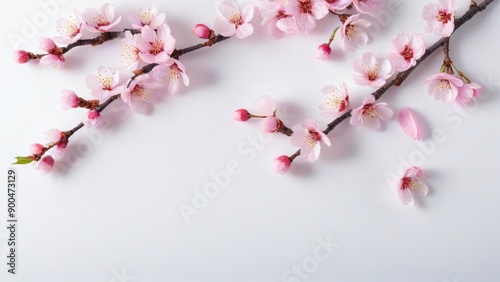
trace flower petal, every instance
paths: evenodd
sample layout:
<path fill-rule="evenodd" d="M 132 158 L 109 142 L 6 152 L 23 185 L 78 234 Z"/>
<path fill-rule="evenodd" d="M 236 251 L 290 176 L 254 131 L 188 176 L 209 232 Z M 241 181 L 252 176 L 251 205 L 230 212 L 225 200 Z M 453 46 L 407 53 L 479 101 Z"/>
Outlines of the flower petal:
<path fill-rule="evenodd" d="M 421 129 L 417 121 L 414 116 L 412 111 L 410 107 L 404 107 L 400 112 L 398 116 L 398 120 L 400 125 L 406 134 L 414 140 L 421 141 L 422 139 L 422 134 Z"/>

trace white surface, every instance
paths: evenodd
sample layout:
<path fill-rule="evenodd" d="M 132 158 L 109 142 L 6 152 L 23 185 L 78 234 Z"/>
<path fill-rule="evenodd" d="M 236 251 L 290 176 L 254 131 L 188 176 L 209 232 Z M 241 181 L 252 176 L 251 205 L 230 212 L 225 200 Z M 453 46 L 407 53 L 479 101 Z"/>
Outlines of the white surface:
<path fill-rule="evenodd" d="M 352 105 L 357 105 L 372 89 L 353 85 L 351 57 L 344 58 L 334 41 L 334 60 L 322 63 L 314 58 L 315 48 L 326 39 L 339 21 L 330 15 L 308 36 L 296 35 L 276 42 L 259 27 L 260 16 L 253 20 L 257 32 L 247 40 L 231 40 L 181 58 L 191 79 L 191 86 L 157 106 L 153 115 L 147 117 L 115 114 L 107 119 L 112 128 L 99 132 L 82 130 L 71 139 L 72 148 L 83 155 L 64 161 L 70 168 L 66 173 L 42 177 L 29 166 L 17 168 L 19 180 L 18 275 L 9 275 L 5 263 L 0 264 L 0 281 L 306 281 L 288 272 L 296 265 L 306 264 L 307 281 L 497 281 L 500 276 L 500 230 L 498 223 L 500 192 L 497 176 L 500 167 L 499 98 L 500 79 L 497 55 L 500 43 L 495 37 L 498 33 L 500 6 L 494 2 L 488 10 L 462 27 L 452 39 L 452 58 L 470 77 L 485 86 L 487 98 L 463 115 L 426 95 L 422 80 L 439 70 L 442 58 L 439 52 L 426 62 L 400 87 L 392 90 L 383 98 L 398 112 L 403 106 L 411 106 L 424 125 L 427 146 L 432 142 L 431 131 L 442 130 L 447 138 L 424 155 L 418 144 L 405 135 L 394 117 L 380 133 L 343 124 L 330 135 L 334 146 L 323 151 L 320 160 L 312 165 L 297 161 L 286 176 L 274 176 L 269 169 L 270 160 L 276 156 L 296 152 L 286 136 L 266 136 L 253 147 L 250 142 L 259 136 L 258 120 L 240 124 L 231 119 L 232 110 L 243 107 L 249 108 L 257 95 L 268 94 L 279 99 L 279 107 L 287 112 L 285 120 L 290 126 L 309 117 L 316 119 L 324 126 L 330 121 L 316 109 L 322 98 L 320 91 L 325 84 L 349 83 Z M 120 59 L 118 41 L 94 48 L 86 47 L 73 50 L 67 56 L 67 67 L 62 70 L 13 63 L 10 56 L 14 48 L 7 39 L 10 33 L 21 34 L 24 18 L 31 19 L 42 10 L 37 1 L 17 1 L 1 17 L 2 91 L 1 101 L 2 163 L 4 176 L 13 156 L 29 153 L 29 144 L 43 141 L 43 132 L 52 128 L 69 129 L 79 122 L 83 111 L 61 111 L 58 100 L 61 89 L 70 88 L 88 98 L 85 77 L 94 73 L 99 65 L 118 66 Z M 167 1 L 155 3 L 164 11 L 180 48 L 200 42 L 191 33 L 191 27 L 198 22 L 211 24 L 216 14 L 212 1 Z M 412 207 L 405 207 L 387 186 L 384 176 L 386 172 L 397 172 L 402 159 L 424 157 L 422 167 L 429 173 L 424 179 L 431 189 L 431 194 Z M 401 31 L 424 33 L 427 44 L 438 38 L 424 32 L 424 21 L 419 17 L 425 1 L 401 1 L 401 6 L 372 37 L 372 42 L 364 48 L 382 56 L 388 52 L 391 38 Z M 239 174 L 230 178 L 230 183 L 186 224 L 179 209 L 182 204 L 192 205 L 195 189 L 199 190 L 212 181 L 209 173 L 223 171 L 230 162 L 237 162 Z M 100 5 L 100 1 L 74 1 L 58 5 L 59 9 L 21 48 L 38 51 L 37 37 L 55 35 L 55 21 L 73 10 Z M 0 196 L 1 230 L 0 261 L 6 261 L 6 195 L 4 191 Z M 114 1 L 117 13 L 121 15 L 144 6 L 138 2 Z M 330 254 L 319 249 L 321 240 L 337 243 Z M 315 267 L 311 260 L 316 251 L 322 261 Z M 461 14 L 469 1 L 460 0 Z M 119 27 L 127 25 L 126 16 Z"/>

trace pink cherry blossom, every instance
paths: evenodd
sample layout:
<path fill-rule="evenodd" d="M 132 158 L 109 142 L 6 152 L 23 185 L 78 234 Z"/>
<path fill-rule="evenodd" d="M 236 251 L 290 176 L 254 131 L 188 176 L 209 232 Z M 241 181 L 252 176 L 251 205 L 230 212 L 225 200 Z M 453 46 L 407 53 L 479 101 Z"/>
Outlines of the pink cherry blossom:
<path fill-rule="evenodd" d="M 138 35 L 134 35 L 129 31 L 125 31 L 125 37 L 121 43 L 121 49 L 122 65 L 126 66 L 128 70 L 129 69 L 133 69 L 137 68 L 140 58 L 139 54 L 141 52 L 137 46 L 137 41 Z"/>
<path fill-rule="evenodd" d="M 408 136 L 414 140 L 421 141 L 422 139 L 422 134 L 421 129 L 410 107 L 404 107 L 400 112 L 398 116 L 398 120 L 400 125 L 404 131 Z"/>
<path fill-rule="evenodd" d="M 195 35 L 196 36 L 201 39 L 208 39 L 210 38 L 211 30 L 209 27 L 204 24 L 196 24 L 193 28 L 193 30 L 192 30 Z"/>
<path fill-rule="evenodd" d="M 277 108 L 276 109 L 277 100 L 273 98 L 268 95 L 262 95 L 255 99 L 253 103 L 254 111 L 252 112 L 256 115 L 261 116 L 273 116 Z"/>
<path fill-rule="evenodd" d="M 82 36 L 82 30 L 83 22 L 80 13 L 74 9 L 74 15 L 72 15 L 68 18 L 60 18 L 57 22 L 57 31 L 63 36 L 58 36 L 54 37 L 54 40 L 62 44 L 70 44 L 75 42 L 79 40 Z"/>
<path fill-rule="evenodd" d="M 89 110 L 84 116 L 82 122 L 85 126 L 90 127 L 96 127 L 100 124 L 101 120 L 101 115 L 98 111 L 94 110 Z"/>
<path fill-rule="evenodd" d="M 404 173 L 403 177 L 397 182 L 396 187 L 398 194 L 399 198 L 404 205 L 414 205 L 414 196 L 423 197 L 428 194 L 428 186 L 420 180 L 425 174 L 424 170 L 419 167 L 409 167 Z"/>
<path fill-rule="evenodd" d="M 392 109 L 389 108 L 385 102 L 379 103 L 375 103 L 375 99 L 373 95 L 368 95 L 370 96 L 365 97 L 363 101 L 361 106 L 357 108 L 352 110 L 351 117 L 350 121 L 351 125 L 357 125 L 364 124 L 367 128 L 377 130 L 380 128 L 380 121 L 388 120 L 392 117 L 393 113 Z"/>
<path fill-rule="evenodd" d="M 280 174 L 282 175 L 286 173 L 289 169 L 291 165 L 291 161 L 289 157 L 284 155 L 281 156 L 276 158 L 274 158 L 272 163 L 271 166 L 272 171 L 276 174 Z"/>
<path fill-rule="evenodd" d="M 319 20 L 325 17 L 329 12 L 327 5 L 325 0 L 289 0 L 286 6 L 286 12 L 291 15 L 295 17 L 298 28 L 301 32 L 306 33 L 313 29 L 316 24 L 316 20 Z"/>
<path fill-rule="evenodd" d="M 52 156 L 48 155 L 49 156 L 45 156 L 40 160 L 34 163 L 34 165 L 35 169 L 39 170 L 42 175 L 46 175 L 46 174 L 50 173 L 53 167 L 55 162 Z"/>
<path fill-rule="evenodd" d="M 454 30 L 454 26 L 455 14 L 458 8 L 455 0 L 439 0 L 439 3 L 430 3 L 424 6 L 422 16 L 427 22 L 426 31 L 435 33 L 444 37 L 449 37 Z"/>
<path fill-rule="evenodd" d="M 482 86 L 474 82 L 467 83 L 469 84 L 464 83 L 464 84 L 459 90 L 456 98 L 455 101 L 459 106 L 465 106 L 478 98 L 482 92 Z"/>
<path fill-rule="evenodd" d="M 163 86 L 159 83 L 148 74 L 143 74 L 132 81 L 129 86 L 121 95 L 122 100 L 127 103 L 134 113 L 141 114 L 143 115 L 148 114 L 151 109 L 152 104 L 160 103 L 160 97 L 158 90 Z"/>
<path fill-rule="evenodd" d="M 74 91 L 68 90 L 64 89 L 66 90 L 62 90 L 60 98 L 61 104 L 61 105 L 64 110 L 72 108 L 77 108 L 79 104 L 79 98 Z"/>
<path fill-rule="evenodd" d="M 349 108 L 350 104 L 349 103 L 349 92 L 346 83 L 341 83 L 340 88 L 333 85 L 328 85 L 322 88 L 322 93 L 324 96 L 326 101 L 324 103 L 320 104 L 319 108 L 323 111 L 322 115 L 332 117 L 336 117 L 341 115 L 346 112 Z"/>
<path fill-rule="evenodd" d="M 149 26 L 144 26 L 141 31 L 141 34 L 137 37 L 136 42 L 137 46 L 140 50 L 139 57 L 145 62 L 149 64 L 152 63 L 157 63 L 159 64 L 167 62 L 175 48 L 176 39 L 171 35 L 170 27 L 166 24 L 162 24 L 156 31 Z"/>
<path fill-rule="evenodd" d="M 28 62 L 29 60 L 29 56 L 27 52 L 23 50 L 18 50 L 13 53 L 13 58 L 16 63 L 23 64 Z"/>
<path fill-rule="evenodd" d="M 51 145 L 55 144 L 56 148 L 56 154 L 61 154 L 66 148 L 68 143 L 68 139 L 65 134 L 65 133 L 57 129 L 52 129 L 45 132 L 46 136 L 45 142 L 50 145 Z"/>
<path fill-rule="evenodd" d="M 330 11 L 334 12 L 338 12 L 343 10 L 347 8 L 348 6 L 352 4 L 353 0 L 326 0 L 327 5 Z"/>
<path fill-rule="evenodd" d="M 40 59 L 39 64 L 41 65 L 48 66 L 52 66 L 57 68 L 61 68 L 63 67 L 65 62 L 65 57 L 64 59 L 63 55 L 47 54 Z"/>
<path fill-rule="evenodd" d="M 320 60 L 328 60 L 331 56 L 331 52 L 332 52 L 331 48 L 328 43 L 324 43 L 320 45 L 319 44 L 316 54 L 316 58 Z"/>
<path fill-rule="evenodd" d="M 340 48 L 344 51 L 353 51 L 359 46 L 365 45 L 368 41 L 368 37 L 366 29 L 371 26 L 370 22 L 364 19 L 360 19 L 360 14 L 354 14 L 356 15 L 349 16 L 342 25 L 341 29 L 339 30 L 341 39 L 340 44 Z"/>
<path fill-rule="evenodd" d="M 43 37 L 44 38 L 40 38 L 39 43 L 40 48 L 50 54 L 54 53 L 56 48 L 57 47 L 55 43 L 51 38 Z"/>
<path fill-rule="evenodd" d="M 279 131 L 282 126 L 282 121 L 277 118 L 273 116 L 270 116 L 263 119 L 260 127 L 262 132 L 267 133 L 275 133 Z"/>
<path fill-rule="evenodd" d="M 421 58 L 424 54 L 426 49 L 424 40 L 422 36 L 418 34 L 409 34 L 405 32 L 399 34 L 393 39 L 392 44 L 392 50 L 388 57 L 390 61 L 392 66 L 396 71 L 400 72 L 408 70 L 411 67 L 415 65 L 417 60 Z"/>
<path fill-rule="evenodd" d="M 165 82 L 168 86 L 168 92 L 171 96 L 177 93 L 181 80 L 185 86 L 189 86 L 189 78 L 186 73 L 186 70 L 183 64 L 179 61 L 171 58 L 165 63 L 158 66 L 154 68 L 152 72 L 152 76 L 159 80 L 161 82 Z"/>
<path fill-rule="evenodd" d="M 239 109 L 233 112 L 233 119 L 238 121 L 242 121 L 243 122 L 248 120 L 249 118 L 250 120 L 250 115 L 248 111 L 245 109 Z"/>
<path fill-rule="evenodd" d="M 315 161 L 319 158 L 321 147 L 320 143 L 323 142 L 327 146 L 331 146 L 331 142 L 329 138 L 320 130 L 317 122 L 309 119 L 302 123 L 295 125 L 292 129 L 294 132 L 291 137 L 291 144 L 301 148 L 301 152 L 300 157 L 304 160 L 311 163 Z"/>
<path fill-rule="evenodd" d="M 95 97 L 99 99 L 106 99 L 114 95 L 121 93 L 125 88 L 124 84 L 120 84 L 120 78 L 119 71 L 115 71 L 113 68 L 109 68 L 100 66 L 97 71 L 97 75 L 89 75 L 86 79 L 87 87 L 91 90 L 91 94 Z"/>
<path fill-rule="evenodd" d="M 223 0 L 218 7 L 220 15 L 215 19 L 214 27 L 216 32 L 226 37 L 236 36 L 237 38 L 242 39 L 247 37 L 253 34 L 254 29 L 250 22 L 252 20 L 254 13 L 254 6 L 251 4 L 247 4 L 242 7 L 234 0 Z"/>
<path fill-rule="evenodd" d="M 30 147 L 31 154 L 36 155 L 40 155 L 43 151 L 46 148 L 42 145 L 37 143 L 36 144 L 32 144 Z"/>
<path fill-rule="evenodd" d="M 378 60 L 374 54 L 370 52 L 367 52 L 362 55 L 362 57 L 354 60 L 353 65 L 354 69 L 357 73 L 352 76 L 356 84 L 361 85 L 366 85 L 371 87 L 377 89 L 383 86 L 386 82 L 386 80 L 392 76 L 393 72 L 391 64 L 387 59 L 382 60 Z"/>
<path fill-rule="evenodd" d="M 94 8 L 90 8 L 86 9 L 82 16 L 83 19 L 86 23 L 85 27 L 88 31 L 96 33 L 101 33 L 109 31 L 113 27 L 117 25 L 121 20 L 121 16 L 114 20 L 114 6 L 108 3 L 104 3 L 104 4 L 100 6 L 99 11 Z"/>
<path fill-rule="evenodd" d="M 372 15 L 372 16 L 379 12 L 384 6 L 386 1 L 387 0 L 353 0 L 353 4 L 355 8 L 359 13 Z"/>
<path fill-rule="evenodd" d="M 261 15 L 263 19 L 261 24 L 275 37 L 277 38 L 297 32 L 298 28 L 296 20 L 293 16 L 287 13 L 285 8 L 284 3 L 274 2 L 266 2 L 266 4 L 262 10 Z"/>
<path fill-rule="evenodd" d="M 166 15 L 163 13 L 158 14 L 158 10 L 155 5 L 151 5 L 151 6 L 145 9 L 140 9 L 137 14 L 133 13 L 129 14 L 129 20 L 131 23 L 133 28 L 137 30 L 141 30 L 144 26 L 148 26 L 152 28 L 152 29 L 156 29 L 162 25 L 165 21 Z"/>
<path fill-rule="evenodd" d="M 425 82 L 427 85 L 427 93 L 432 96 L 437 100 L 441 100 L 446 103 L 450 103 L 454 102 L 458 94 L 464 83 L 462 80 L 450 74 L 446 73 L 440 73 L 429 76 Z"/>

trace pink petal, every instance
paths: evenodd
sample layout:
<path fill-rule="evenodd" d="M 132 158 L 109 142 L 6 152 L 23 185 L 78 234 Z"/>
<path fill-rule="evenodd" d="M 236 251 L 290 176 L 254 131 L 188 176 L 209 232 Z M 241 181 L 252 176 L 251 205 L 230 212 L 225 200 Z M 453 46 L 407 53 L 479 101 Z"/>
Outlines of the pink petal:
<path fill-rule="evenodd" d="M 413 205 L 414 203 L 414 201 L 413 196 L 409 189 L 403 189 L 405 190 L 399 189 L 398 192 L 399 197 L 401 201 L 404 205 Z"/>
<path fill-rule="evenodd" d="M 421 129 L 417 121 L 414 116 L 410 107 L 406 107 L 401 110 L 399 114 L 398 119 L 400 125 L 408 136 L 409 136 L 414 140 L 421 141 L 422 139 L 422 134 Z"/>

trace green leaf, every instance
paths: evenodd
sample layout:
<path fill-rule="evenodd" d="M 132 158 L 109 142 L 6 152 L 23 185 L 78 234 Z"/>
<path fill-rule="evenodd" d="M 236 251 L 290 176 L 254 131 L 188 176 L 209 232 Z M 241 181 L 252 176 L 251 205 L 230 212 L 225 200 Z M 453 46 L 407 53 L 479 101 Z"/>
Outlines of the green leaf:
<path fill-rule="evenodd" d="M 19 156 L 14 158 L 18 161 L 14 163 L 12 164 L 15 164 L 24 165 L 33 162 L 33 158 L 31 156 L 25 157 Z"/>

